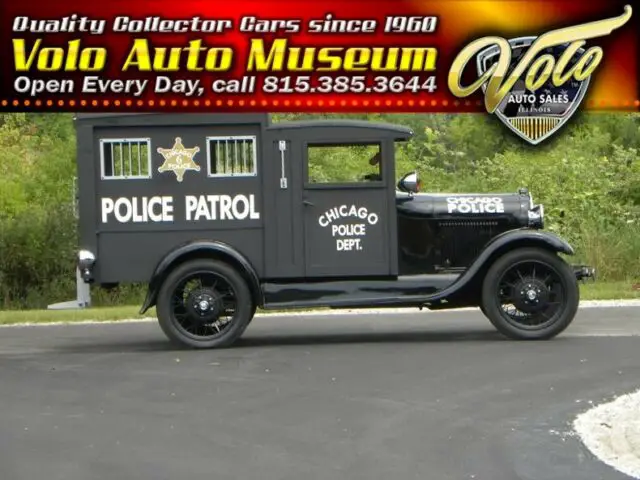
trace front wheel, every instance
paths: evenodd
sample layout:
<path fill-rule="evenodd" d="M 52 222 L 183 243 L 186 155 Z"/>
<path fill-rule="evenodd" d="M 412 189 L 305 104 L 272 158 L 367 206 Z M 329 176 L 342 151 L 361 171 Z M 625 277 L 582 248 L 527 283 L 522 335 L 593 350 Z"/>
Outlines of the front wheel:
<path fill-rule="evenodd" d="M 525 248 L 512 251 L 499 258 L 489 269 L 483 283 L 482 298 L 482 310 L 497 330 L 509 338 L 527 340 L 546 340 L 554 337 L 566 329 L 574 319 L 579 305 L 579 289 L 575 275 L 570 266 L 557 255 L 545 250 L 533 248 Z"/>
<path fill-rule="evenodd" d="M 159 292 L 157 306 L 158 321 L 161 328 L 167 337 L 175 344 L 192 348 L 216 348 L 229 346 L 243 334 L 254 313 L 254 303 L 247 283 L 237 271 L 227 264 L 214 260 L 200 259 L 186 262 L 173 270 L 166 278 Z"/>

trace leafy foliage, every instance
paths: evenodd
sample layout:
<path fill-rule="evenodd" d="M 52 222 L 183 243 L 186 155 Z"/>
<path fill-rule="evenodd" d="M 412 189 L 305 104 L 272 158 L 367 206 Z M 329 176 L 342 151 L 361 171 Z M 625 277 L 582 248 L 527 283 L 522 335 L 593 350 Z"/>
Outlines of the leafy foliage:
<path fill-rule="evenodd" d="M 273 121 L 284 121 L 299 118 L 354 118 L 409 126 L 416 133 L 412 140 L 396 148 L 396 177 L 415 170 L 420 174 L 425 190 L 436 192 L 473 192 L 514 191 L 520 187 L 529 187 L 536 202 L 545 204 L 546 228 L 566 237 L 576 248 L 579 259 L 598 267 L 600 278 L 607 280 L 640 279 L 640 116 L 636 114 L 586 114 L 576 119 L 559 134 L 542 146 L 531 147 L 518 140 L 493 118 L 485 115 L 457 115 L 378 114 L 318 115 L 276 114 Z M 39 307 L 75 296 L 74 253 L 76 246 L 76 223 L 72 207 L 72 191 L 75 174 L 75 136 L 71 114 L 25 114 L 0 114 L 0 307 Z M 339 159 L 345 178 L 359 178 L 370 171 L 367 161 L 354 150 Z M 97 296 L 104 304 L 117 304 L 139 298 L 141 292 L 137 286 L 128 286 Z M 329 179 L 330 158 L 321 158 L 313 175 Z"/>

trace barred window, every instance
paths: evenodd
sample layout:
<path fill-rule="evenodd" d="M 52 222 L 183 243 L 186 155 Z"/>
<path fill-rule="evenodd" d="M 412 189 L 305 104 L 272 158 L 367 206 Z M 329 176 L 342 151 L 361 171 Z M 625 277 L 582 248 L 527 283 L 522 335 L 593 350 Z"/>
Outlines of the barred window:
<path fill-rule="evenodd" d="M 100 139 L 101 168 L 101 173 L 102 179 L 132 179 L 151 178 L 151 159 L 150 138 L 130 138 L 128 139 Z"/>
<path fill-rule="evenodd" d="M 226 137 L 207 137 L 208 173 L 209 177 L 230 176 L 254 176 L 257 174 L 256 157 L 256 136 L 228 136 Z"/>

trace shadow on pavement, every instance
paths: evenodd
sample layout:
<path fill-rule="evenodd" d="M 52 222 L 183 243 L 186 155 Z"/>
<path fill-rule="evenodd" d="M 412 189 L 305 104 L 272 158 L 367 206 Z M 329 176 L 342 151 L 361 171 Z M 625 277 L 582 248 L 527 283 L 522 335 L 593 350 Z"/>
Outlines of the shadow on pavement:
<path fill-rule="evenodd" d="M 328 334 L 324 333 L 316 334 L 282 334 L 272 335 L 263 333 L 250 335 L 246 335 L 238 340 L 232 346 L 216 350 L 223 351 L 268 347 L 320 346 L 334 345 L 400 344 L 459 343 L 515 342 L 507 339 L 495 331 L 484 330 L 482 331 L 447 332 L 419 331 L 389 332 L 357 332 Z M 136 339 L 121 339 L 115 338 L 111 341 L 93 342 L 85 338 L 81 343 L 56 345 L 51 345 L 51 349 L 58 353 L 76 354 L 81 353 L 117 353 L 206 351 L 211 352 L 217 349 L 201 350 L 183 348 L 172 344 L 167 340 L 148 340 L 136 335 Z M 560 341 L 560 337 L 552 341 Z"/>
<path fill-rule="evenodd" d="M 490 341 L 503 341 L 504 337 L 493 331 L 477 331 L 436 332 L 430 331 L 366 332 L 358 332 L 327 334 L 279 334 L 275 335 L 262 334 L 254 336 L 246 335 L 236 342 L 235 348 L 263 346 L 302 346 L 348 344 L 425 343 L 485 342 Z"/>

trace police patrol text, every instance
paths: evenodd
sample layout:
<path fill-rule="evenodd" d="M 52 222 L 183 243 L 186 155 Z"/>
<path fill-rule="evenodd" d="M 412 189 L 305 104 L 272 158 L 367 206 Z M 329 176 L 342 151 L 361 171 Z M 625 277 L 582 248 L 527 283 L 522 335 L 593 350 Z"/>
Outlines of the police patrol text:
<path fill-rule="evenodd" d="M 156 196 L 144 197 L 120 197 L 116 198 L 104 197 L 100 199 L 102 223 L 159 223 L 175 221 L 175 209 L 174 196 Z M 236 194 L 238 195 L 186 195 L 183 200 L 184 210 L 181 216 L 181 220 L 192 221 L 245 220 L 255 220 L 260 219 L 260 213 L 257 209 L 255 195 Z"/>

